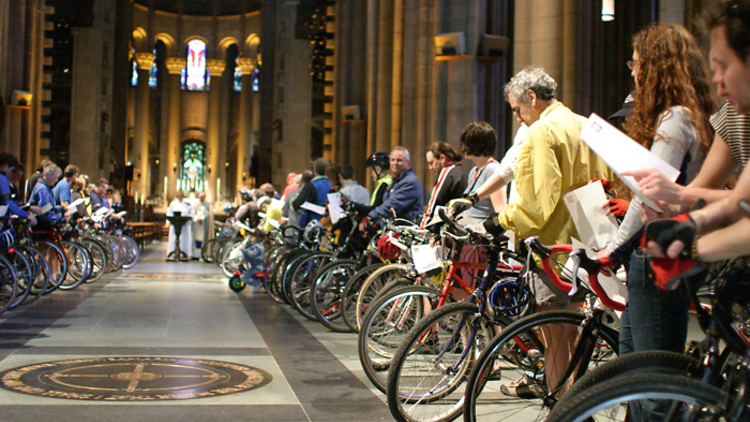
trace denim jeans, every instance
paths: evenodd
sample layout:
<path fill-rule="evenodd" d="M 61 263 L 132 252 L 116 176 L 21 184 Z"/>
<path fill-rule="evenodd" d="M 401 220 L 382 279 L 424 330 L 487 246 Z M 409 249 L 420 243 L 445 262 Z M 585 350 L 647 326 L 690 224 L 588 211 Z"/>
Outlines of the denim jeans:
<path fill-rule="evenodd" d="M 690 302 L 687 290 L 683 282 L 677 290 L 669 292 L 659 289 L 655 284 L 650 274 L 650 258 L 637 249 L 631 254 L 627 277 L 629 301 L 620 321 L 620 356 L 637 351 L 660 350 L 684 353 L 688 327 L 688 313 Z M 661 421 L 670 404 L 662 400 L 643 400 L 629 404 L 630 420 L 634 422 Z"/>

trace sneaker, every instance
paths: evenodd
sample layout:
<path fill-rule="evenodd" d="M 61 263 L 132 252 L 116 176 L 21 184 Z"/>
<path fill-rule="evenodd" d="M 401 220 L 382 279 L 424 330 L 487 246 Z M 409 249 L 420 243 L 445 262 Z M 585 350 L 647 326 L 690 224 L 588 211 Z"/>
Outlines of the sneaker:
<path fill-rule="evenodd" d="M 520 380 L 509 384 L 502 385 L 500 389 L 503 394 L 510 397 L 517 397 L 523 399 L 543 398 L 546 393 L 546 389 L 541 385 L 533 382 L 526 377 L 524 377 Z"/>

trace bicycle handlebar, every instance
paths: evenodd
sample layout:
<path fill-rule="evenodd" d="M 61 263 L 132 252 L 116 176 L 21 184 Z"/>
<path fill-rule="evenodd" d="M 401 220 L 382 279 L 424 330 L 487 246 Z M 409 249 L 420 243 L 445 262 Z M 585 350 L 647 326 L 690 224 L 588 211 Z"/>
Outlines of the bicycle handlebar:
<path fill-rule="evenodd" d="M 535 253 L 541 257 L 543 269 L 554 285 L 561 290 L 568 292 L 574 291 L 574 287 L 572 283 L 562 280 L 558 274 L 553 269 L 550 262 L 552 255 L 560 253 L 571 253 L 574 260 L 578 260 L 573 276 L 576 280 L 578 266 L 584 269 L 589 275 L 589 284 L 594 292 L 598 297 L 602 304 L 616 311 L 623 311 L 625 308 L 625 304 L 612 300 L 605 292 L 598 280 L 598 275 L 603 267 L 615 267 L 618 263 L 607 258 L 600 260 L 590 259 L 583 250 L 573 252 L 573 245 L 567 244 L 562 244 L 549 246 L 543 245 L 537 237 L 533 237 L 525 240 L 525 244 Z"/>

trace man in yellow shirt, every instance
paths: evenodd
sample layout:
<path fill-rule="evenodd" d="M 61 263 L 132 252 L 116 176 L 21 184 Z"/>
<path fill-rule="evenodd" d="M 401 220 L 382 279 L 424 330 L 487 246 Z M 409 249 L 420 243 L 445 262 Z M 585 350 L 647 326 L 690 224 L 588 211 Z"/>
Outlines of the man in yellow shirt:
<path fill-rule="evenodd" d="M 585 185 L 593 178 L 613 180 L 613 175 L 606 165 L 579 137 L 586 118 L 575 114 L 556 99 L 556 82 L 540 68 L 527 67 L 512 78 L 505 88 L 505 96 L 516 116 L 528 126 L 528 131 L 514 171 L 517 190 L 516 200 L 504 208 L 496 217 L 486 220 L 485 225 L 489 233 L 500 233 L 506 229 L 513 231 L 520 240 L 535 235 L 546 245 L 571 243 L 571 237 L 577 234 L 563 198 L 565 194 Z M 577 307 L 575 300 L 555 287 L 543 271 L 539 269 L 532 274 L 531 287 L 535 294 L 539 310 L 545 310 Z M 565 347 L 558 347 L 553 356 L 545 356 L 547 383 L 555 386 L 569 356 Z M 546 344 L 562 344 L 574 342 L 576 333 L 560 328 L 549 327 L 541 331 Z M 523 381 L 504 387 L 503 392 L 510 395 L 520 395 L 531 386 Z"/>

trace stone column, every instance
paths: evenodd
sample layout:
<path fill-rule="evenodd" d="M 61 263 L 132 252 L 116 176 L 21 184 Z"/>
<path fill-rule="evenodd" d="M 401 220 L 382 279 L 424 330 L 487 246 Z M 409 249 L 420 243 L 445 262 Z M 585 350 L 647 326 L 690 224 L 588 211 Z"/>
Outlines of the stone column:
<path fill-rule="evenodd" d="M 150 196 L 149 151 L 149 87 L 148 82 L 150 69 L 155 57 L 153 53 L 140 52 L 135 55 L 138 66 L 138 84 L 136 88 L 136 99 L 133 148 L 129 155 L 129 161 L 133 164 L 135 171 L 140 170 L 140 177 L 138 182 L 131 191 L 139 193 L 139 198 L 146 198 Z"/>
<path fill-rule="evenodd" d="M 237 63 L 242 73 L 241 84 L 242 82 L 242 90 L 240 94 L 240 101 L 238 117 L 238 143 L 236 167 L 236 191 L 244 187 L 244 182 L 245 178 L 249 177 L 250 154 L 252 142 L 252 124 L 253 110 L 252 95 L 253 72 L 255 68 L 255 60 L 250 58 L 238 58 Z"/>
<path fill-rule="evenodd" d="M 208 199 L 211 203 L 215 203 L 219 193 L 216 190 L 216 182 L 219 171 L 220 125 L 220 106 L 221 92 L 223 87 L 222 78 L 226 65 L 224 60 L 210 59 L 207 62 L 207 68 L 211 77 L 211 87 L 209 93 L 207 134 L 207 145 L 208 149 L 207 160 L 207 173 L 208 187 L 206 188 Z"/>
<path fill-rule="evenodd" d="M 169 93 L 167 139 L 167 151 L 166 162 L 162 164 L 165 168 L 168 179 L 167 192 L 167 197 L 165 197 L 165 206 L 169 204 L 169 196 L 174 194 L 178 175 L 177 170 L 180 164 L 181 100 L 181 74 L 182 70 L 186 65 L 186 59 L 182 58 L 175 57 L 166 59 L 166 64 L 169 74 Z"/>

